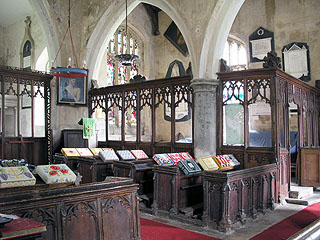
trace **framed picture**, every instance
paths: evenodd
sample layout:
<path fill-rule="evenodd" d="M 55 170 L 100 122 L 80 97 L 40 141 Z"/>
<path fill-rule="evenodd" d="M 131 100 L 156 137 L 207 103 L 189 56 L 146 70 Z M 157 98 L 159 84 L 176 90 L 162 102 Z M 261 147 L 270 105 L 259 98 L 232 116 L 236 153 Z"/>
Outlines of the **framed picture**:
<path fill-rule="evenodd" d="M 29 95 L 30 93 L 30 91 L 27 95 L 26 93 L 22 95 L 21 100 L 21 105 L 22 109 L 31 108 L 31 103 L 32 99 L 30 95 Z"/>
<path fill-rule="evenodd" d="M 172 20 L 172 22 L 164 34 L 165 37 L 181 52 L 184 56 L 188 56 L 188 49 L 182 34 L 174 22 Z"/>
<path fill-rule="evenodd" d="M 87 76 L 83 77 L 72 78 L 62 77 L 58 77 L 57 80 L 57 104 L 77 105 L 79 106 L 88 104 L 87 103 Z"/>

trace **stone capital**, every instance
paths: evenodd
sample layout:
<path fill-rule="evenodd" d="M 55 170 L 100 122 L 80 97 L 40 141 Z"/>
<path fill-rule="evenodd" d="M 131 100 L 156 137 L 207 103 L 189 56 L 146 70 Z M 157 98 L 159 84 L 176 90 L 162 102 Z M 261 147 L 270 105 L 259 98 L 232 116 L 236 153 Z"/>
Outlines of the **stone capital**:
<path fill-rule="evenodd" d="M 207 79 L 201 78 L 199 79 L 192 79 L 191 81 L 191 85 L 189 85 L 193 88 L 194 92 L 210 92 L 215 90 L 219 84 L 219 81 L 216 79 Z"/>

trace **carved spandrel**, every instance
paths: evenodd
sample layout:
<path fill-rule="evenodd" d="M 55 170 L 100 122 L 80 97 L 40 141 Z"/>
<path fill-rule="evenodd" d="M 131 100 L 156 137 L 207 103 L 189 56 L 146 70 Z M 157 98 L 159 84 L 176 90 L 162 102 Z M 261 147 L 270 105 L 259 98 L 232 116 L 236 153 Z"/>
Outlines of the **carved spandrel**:
<path fill-rule="evenodd" d="M 110 209 L 114 209 L 116 204 L 120 203 L 121 206 L 123 206 L 129 210 L 132 208 L 132 204 L 130 196 L 121 196 L 117 197 L 112 197 L 105 199 L 99 201 L 102 203 L 102 207 L 105 212 L 108 213 Z"/>
<path fill-rule="evenodd" d="M 257 100 L 262 101 L 263 101 L 266 103 L 270 104 L 270 82 L 271 82 L 269 78 L 265 78 L 267 79 L 255 79 L 249 80 L 247 81 L 248 95 L 249 93 L 248 100 L 248 104 L 251 104 L 256 103 Z"/>
<path fill-rule="evenodd" d="M 223 104 L 226 104 L 231 101 L 239 101 L 239 104 L 243 104 L 244 102 L 243 95 L 242 98 L 240 93 L 243 92 L 244 86 L 244 81 L 242 80 L 235 80 L 233 81 L 224 81 L 222 86 L 224 98 L 223 99 Z"/>
<path fill-rule="evenodd" d="M 171 108 L 171 88 L 169 87 L 163 87 L 159 88 L 155 88 L 155 104 L 154 102 L 155 107 L 159 107 L 160 104 L 166 104 L 168 108 Z"/>
<path fill-rule="evenodd" d="M 272 163 L 272 159 L 270 155 L 266 154 L 250 154 L 248 158 L 249 162 L 257 162 L 259 166 L 260 165 L 264 165 L 267 164 Z"/>
<path fill-rule="evenodd" d="M 137 94 L 135 92 L 131 91 L 127 92 L 125 92 L 124 99 L 125 105 L 124 109 L 125 111 L 129 108 L 131 108 L 135 110 L 136 112 L 137 108 Z"/>
<path fill-rule="evenodd" d="M 246 187 L 249 191 L 251 188 L 250 180 L 246 179 L 245 179 L 241 180 L 242 189 L 243 188 L 245 188 Z"/>
<path fill-rule="evenodd" d="M 252 181 L 253 185 L 261 186 L 259 185 L 261 185 L 261 181 L 259 177 L 257 176 L 253 177 L 252 176 Z"/>
<path fill-rule="evenodd" d="M 118 93 L 109 93 L 108 95 L 107 93 L 107 98 L 108 108 L 107 106 L 108 111 L 111 111 L 113 107 L 118 107 L 120 111 L 121 109 L 122 111 L 122 103 L 121 105 L 122 99 L 122 94 Z"/>
<path fill-rule="evenodd" d="M 187 103 L 191 108 L 191 100 L 190 93 L 191 95 L 190 87 L 186 85 L 187 86 L 183 86 L 184 85 L 180 86 L 174 86 L 175 96 L 176 96 L 175 103 L 175 107 L 178 107 L 180 103 L 184 102 Z"/>
<path fill-rule="evenodd" d="M 231 191 L 237 191 L 235 192 L 239 193 L 239 188 L 238 184 L 234 182 L 234 183 L 231 184 Z"/>
<path fill-rule="evenodd" d="M 211 192 L 215 192 L 219 191 L 219 193 L 222 189 L 222 185 L 221 183 L 217 183 L 211 184 L 213 183 L 209 182 L 208 187 L 208 191 Z"/>
<path fill-rule="evenodd" d="M 148 107 L 147 106 L 151 108 L 152 106 L 152 89 L 141 89 L 140 92 L 140 109 L 141 111 L 144 107 Z"/>
<path fill-rule="evenodd" d="M 56 225 L 56 213 L 54 209 L 50 209 L 41 208 L 34 210 L 30 210 L 21 214 L 20 216 L 24 218 L 29 218 L 43 223 L 47 225 Z"/>
<path fill-rule="evenodd" d="M 74 217 L 78 217 L 77 212 L 78 210 L 82 209 L 90 216 L 94 216 L 96 219 L 97 215 L 97 208 L 95 203 L 93 202 L 80 202 L 82 203 L 77 203 L 69 205 L 61 205 L 60 207 L 60 211 L 64 222 L 71 221 L 71 219 L 74 215 Z"/>
<path fill-rule="evenodd" d="M 90 96 L 91 106 L 92 110 L 91 108 L 92 113 L 95 109 L 100 108 L 101 108 L 104 113 L 106 111 L 105 104 L 105 95 L 99 95 L 97 96 Z"/>
<path fill-rule="evenodd" d="M 5 95 L 12 95 L 16 96 L 18 95 L 17 90 L 17 79 L 13 78 L 9 78 L 11 79 L 7 81 L 10 83 L 5 83 L 5 87 L 6 86 L 4 90 L 5 91 Z M 6 76 L 5 79 L 8 79 Z"/>

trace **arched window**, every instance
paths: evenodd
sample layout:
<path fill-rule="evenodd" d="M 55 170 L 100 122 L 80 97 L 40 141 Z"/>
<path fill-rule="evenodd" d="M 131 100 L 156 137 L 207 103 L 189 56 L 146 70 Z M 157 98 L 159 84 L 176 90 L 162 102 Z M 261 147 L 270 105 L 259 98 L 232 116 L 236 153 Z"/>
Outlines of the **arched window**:
<path fill-rule="evenodd" d="M 227 61 L 228 66 L 230 67 L 231 71 L 238 71 L 247 69 L 247 53 L 245 45 L 242 41 L 229 36 L 224 48 L 223 58 Z"/>
<path fill-rule="evenodd" d="M 109 43 L 107 47 L 107 57 L 106 61 L 107 65 L 107 86 L 127 83 L 134 76 L 138 74 L 138 71 L 140 67 L 140 60 L 135 60 L 131 66 L 123 66 L 115 59 L 115 55 L 124 53 L 128 53 L 137 55 L 141 58 L 141 43 L 134 33 L 128 29 L 128 37 L 126 36 L 126 32 L 124 26 L 120 26 L 116 31 Z"/>

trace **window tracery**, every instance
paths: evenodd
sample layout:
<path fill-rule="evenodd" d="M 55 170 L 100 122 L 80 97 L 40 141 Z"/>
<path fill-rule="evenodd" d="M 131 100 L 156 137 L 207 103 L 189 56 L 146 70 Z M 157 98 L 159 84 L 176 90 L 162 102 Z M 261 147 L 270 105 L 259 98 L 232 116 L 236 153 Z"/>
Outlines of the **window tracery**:
<path fill-rule="evenodd" d="M 236 39 L 230 36 L 229 35 L 228 39 L 225 44 L 224 50 L 223 57 L 227 62 L 228 66 L 230 67 L 231 71 L 238 71 L 247 69 L 247 52 L 245 44 L 239 40 Z"/>

